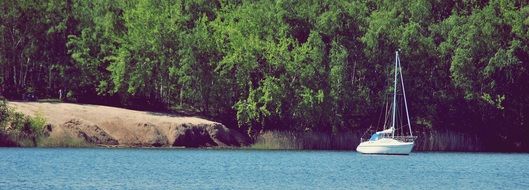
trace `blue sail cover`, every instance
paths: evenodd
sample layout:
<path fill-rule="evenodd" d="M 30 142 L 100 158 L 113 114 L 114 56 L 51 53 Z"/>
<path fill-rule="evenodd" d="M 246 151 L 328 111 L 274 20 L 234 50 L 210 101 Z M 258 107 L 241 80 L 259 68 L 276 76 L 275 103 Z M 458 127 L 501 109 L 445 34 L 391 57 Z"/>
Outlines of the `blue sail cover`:
<path fill-rule="evenodd" d="M 379 136 L 379 134 L 375 133 L 374 133 L 369 140 L 371 141 L 375 141 L 378 140 Z"/>

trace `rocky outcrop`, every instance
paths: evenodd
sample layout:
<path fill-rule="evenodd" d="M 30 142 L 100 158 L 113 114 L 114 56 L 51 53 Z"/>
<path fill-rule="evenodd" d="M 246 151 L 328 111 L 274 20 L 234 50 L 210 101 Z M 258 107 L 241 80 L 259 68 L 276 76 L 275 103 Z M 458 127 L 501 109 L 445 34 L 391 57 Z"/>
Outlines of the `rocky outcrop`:
<path fill-rule="evenodd" d="M 142 139 L 138 141 L 140 146 L 156 146 L 154 147 L 166 146 L 168 141 L 166 135 L 161 133 L 160 130 L 158 130 L 157 126 L 151 123 L 147 122 L 148 123 L 137 123 L 136 125 L 136 129 L 138 129 L 138 135 L 139 135 L 144 138 L 139 138 L 137 139 Z"/>
<path fill-rule="evenodd" d="M 117 145 L 119 142 L 103 130 L 98 126 L 93 124 L 89 124 L 78 119 L 72 119 L 60 126 L 67 133 L 73 134 L 91 144 Z M 50 131 L 53 132 L 53 130 Z"/>
<path fill-rule="evenodd" d="M 245 146 L 249 145 L 249 138 L 246 136 L 237 131 L 227 128 L 223 125 L 219 123 L 215 123 L 215 124 L 208 126 L 206 129 L 211 138 L 220 146 Z"/>
<path fill-rule="evenodd" d="M 189 123 L 183 123 L 185 124 L 171 126 L 167 136 L 169 141 L 169 144 L 173 146 L 186 147 L 193 147 L 216 146 L 226 147 L 229 146 L 245 146 L 249 145 L 249 138 L 248 138 L 237 131 L 230 129 L 219 123 L 199 124 L 197 125 Z"/>
<path fill-rule="evenodd" d="M 72 119 L 59 126 L 53 126 L 49 125 L 45 127 L 46 133 L 52 134 L 58 131 L 78 137 L 87 143 L 92 144 L 108 146 L 143 147 L 212 147 L 217 146 L 224 147 L 249 145 L 249 138 L 234 130 L 230 129 L 219 123 L 214 122 L 197 124 L 189 123 L 165 123 L 158 125 L 148 122 L 140 123 L 136 123 L 132 125 L 120 126 L 119 123 L 125 123 L 120 120 L 109 122 L 105 122 L 100 126 L 78 119 Z"/>
<path fill-rule="evenodd" d="M 197 125 L 184 124 L 171 127 L 168 137 L 169 138 L 172 146 L 183 147 L 191 147 L 212 146 L 218 146 L 218 143 L 215 142 L 207 130 L 208 126 L 203 124 Z"/>
<path fill-rule="evenodd" d="M 50 124 L 44 127 L 44 136 L 49 138 L 52 143 L 47 143 L 51 146 L 62 146 L 59 144 L 82 144 L 82 143 L 113 146 L 138 147 L 183 147 L 244 146 L 249 145 L 249 138 L 236 130 L 230 129 L 219 123 L 196 117 L 187 117 L 174 115 L 166 113 L 159 113 L 139 111 L 106 106 L 81 104 L 61 103 L 17 102 L 8 102 L 9 105 L 25 115 L 34 116 L 38 113 Z"/>
<path fill-rule="evenodd" d="M 126 122 L 118 118 L 102 123 L 101 126 L 107 132 L 111 135 L 118 140 L 120 146 L 148 147 L 154 147 L 167 146 L 167 137 L 158 128 L 160 127 L 149 122 L 134 123 Z"/>

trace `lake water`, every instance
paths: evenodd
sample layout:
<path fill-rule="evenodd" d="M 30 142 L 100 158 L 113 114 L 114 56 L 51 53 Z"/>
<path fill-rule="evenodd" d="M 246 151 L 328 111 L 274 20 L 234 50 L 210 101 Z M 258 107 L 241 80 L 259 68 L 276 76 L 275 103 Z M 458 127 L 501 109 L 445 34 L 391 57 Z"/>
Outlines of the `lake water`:
<path fill-rule="evenodd" d="M 529 154 L 469 153 L 413 153 L 408 156 L 382 156 L 364 155 L 353 152 L 317 151 L 278 151 L 187 149 L 124 149 L 90 148 L 75 149 L 69 148 L 0 148 L 0 189 L 369 189 L 497 189 L 529 189 Z"/>

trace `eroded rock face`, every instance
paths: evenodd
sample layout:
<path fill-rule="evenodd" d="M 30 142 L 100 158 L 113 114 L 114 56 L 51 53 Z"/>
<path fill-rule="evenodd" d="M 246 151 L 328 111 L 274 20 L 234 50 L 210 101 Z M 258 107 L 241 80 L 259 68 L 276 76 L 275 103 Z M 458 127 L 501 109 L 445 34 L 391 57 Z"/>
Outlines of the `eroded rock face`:
<path fill-rule="evenodd" d="M 207 127 L 206 128 L 206 129 L 211 137 L 214 141 L 216 143 L 220 146 L 245 146 L 249 145 L 249 138 L 245 136 L 237 131 L 230 129 L 219 123 L 216 123 Z"/>
<path fill-rule="evenodd" d="M 189 147 L 202 147 L 217 146 L 218 144 L 214 142 L 207 130 L 205 125 L 197 125 L 183 124 L 172 129 L 168 137 L 174 139 L 172 146 L 182 147 L 180 146 Z"/>
<path fill-rule="evenodd" d="M 237 131 L 230 129 L 219 123 L 203 124 L 195 125 L 184 123 L 185 124 L 171 126 L 171 128 L 167 137 L 172 146 L 195 147 L 223 146 L 245 146 L 249 144 L 249 138 L 248 138 Z"/>
<path fill-rule="evenodd" d="M 156 125 L 155 125 L 151 123 L 148 122 L 144 123 L 137 123 L 135 127 L 133 129 L 137 130 L 136 131 L 136 137 L 137 143 L 131 145 L 140 146 L 152 146 L 156 147 L 167 146 L 167 137 L 163 134 L 159 130 Z"/>
<path fill-rule="evenodd" d="M 71 134 L 80 137 L 89 143 L 103 145 L 112 145 L 142 147 L 189 147 L 240 146 L 245 146 L 249 144 L 249 139 L 238 131 L 232 130 L 219 123 L 214 122 L 197 124 L 187 123 L 180 124 L 176 123 L 165 123 L 157 125 L 149 122 L 145 122 L 132 124 L 126 124 L 120 121 L 106 122 L 100 126 L 92 124 L 76 119 L 72 119 L 67 122 L 59 126 L 63 131 L 67 131 Z"/>
<path fill-rule="evenodd" d="M 93 124 L 89 124 L 78 119 L 72 119 L 59 126 L 61 127 L 66 131 L 68 131 L 72 133 L 85 140 L 86 142 L 95 144 L 112 145 L 117 145 L 118 143 L 119 142 L 103 130 L 98 126 Z"/>

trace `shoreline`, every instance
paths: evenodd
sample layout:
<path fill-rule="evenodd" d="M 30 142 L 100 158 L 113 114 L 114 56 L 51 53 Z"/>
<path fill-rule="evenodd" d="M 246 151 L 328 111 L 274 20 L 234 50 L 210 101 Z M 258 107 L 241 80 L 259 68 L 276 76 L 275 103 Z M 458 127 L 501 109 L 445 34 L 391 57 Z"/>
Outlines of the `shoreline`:
<path fill-rule="evenodd" d="M 132 110 L 122 108 L 98 105 L 52 102 L 21 102 L 11 101 L 6 104 L 13 110 L 33 118 L 38 117 L 45 121 L 45 126 L 42 127 L 41 136 L 29 138 L 13 138 L 17 134 L 12 130 L 4 134 L 4 140 L 0 139 L 0 146 L 57 147 L 91 147 L 114 148 L 174 148 L 178 149 L 189 148 L 234 149 L 269 150 L 320 150 L 343 151 L 354 151 L 359 142 L 363 131 L 358 130 L 334 134 L 315 132 L 276 131 L 266 131 L 253 140 L 237 130 L 228 128 L 220 123 L 200 118 L 187 116 L 178 116 L 166 113 Z M 417 133 L 419 137 L 415 144 L 414 151 L 421 152 L 484 152 L 523 153 L 529 151 L 512 147 L 504 150 L 499 147 L 487 147 L 479 136 L 453 132 L 425 131 Z"/>
<path fill-rule="evenodd" d="M 146 147 L 118 146 L 103 146 L 97 145 L 99 146 L 73 147 L 59 147 L 61 146 L 53 147 L 28 147 L 30 146 L 22 147 L 4 146 L 0 146 L 0 149 L 15 149 L 19 148 L 24 149 L 110 149 L 134 149 L 157 150 L 202 150 L 206 151 L 210 150 L 217 151 L 258 151 L 285 152 L 349 152 L 367 156 L 410 156 L 408 155 L 397 155 L 375 154 L 364 154 L 360 153 L 355 150 L 328 149 L 266 149 L 246 147 Z M 519 151 L 452 151 L 448 150 L 444 151 L 430 151 L 418 150 L 420 151 L 413 150 L 410 155 L 414 153 L 448 153 L 448 154 L 452 153 L 457 154 L 457 153 L 470 154 L 529 154 L 529 152 Z"/>
<path fill-rule="evenodd" d="M 133 110 L 107 106 L 83 104 L 36 102 L 20 102 L 10 101 L 6 103 L 10 110 L 21 119 L 13 118 L 6 131 L 6 136 L 11 137 L 18 146 L 32 146 L 49 146 L 53 147 L 68 146 L 92 146 L 96 145 L 109 146 L 140 147 L 199 147 L 222 146 L 246 146 L 250 143 L 248 138 L 236 130 L 230 129 L 220 123 L 196 117 L 180 116 L 172 114 Z M 25 130 L 24 126 L 32 124 L 33 120 L 42 121 L 36 126 L 31 126 L 32 131 Z M 17 124 L 19 120 L 27 121 L 25 123 Z"/>

